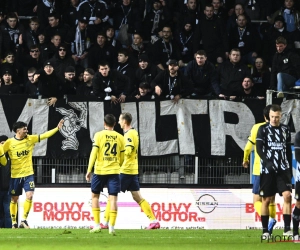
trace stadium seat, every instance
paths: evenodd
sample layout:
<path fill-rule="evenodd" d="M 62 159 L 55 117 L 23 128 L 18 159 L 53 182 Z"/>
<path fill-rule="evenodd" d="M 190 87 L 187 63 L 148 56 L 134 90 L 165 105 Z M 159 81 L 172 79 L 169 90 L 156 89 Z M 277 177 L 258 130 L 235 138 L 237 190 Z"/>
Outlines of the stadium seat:
<path fill-rule="evenodd" d="M 167 173 L 163 172 L 158 172 L 157 177 L 157 183 L 167 183 Z"/>
<path fill-rule="evenodd" d="M 177 172 L 172 172 L 171 174 L 170 183 L 173 184 L 178 184 L 179 182 L 179 173 Z"/>

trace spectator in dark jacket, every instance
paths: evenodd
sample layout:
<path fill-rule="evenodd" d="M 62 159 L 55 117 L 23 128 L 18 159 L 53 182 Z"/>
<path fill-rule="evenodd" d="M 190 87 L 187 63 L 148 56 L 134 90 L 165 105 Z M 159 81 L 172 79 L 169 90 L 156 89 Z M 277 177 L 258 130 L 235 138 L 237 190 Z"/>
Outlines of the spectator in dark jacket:
<path fill-rule="evenodd" d="M 204 12 L 204 16 L 198 24 L 195 31 L 194 44 L 194 51 L 198 51 L 200 44 L 201 39 L 202 41 L 202 45 L 207 54 L 208 60 L 213 63 L 222 63 L 228 55 L 229 48 L 228 47 L 228 38 L 223 21 L 215 16 L 214 17 L 213 6 L 209 4 L 206 4 Z"/>
<path fill-rule="evenodd" d="M 83 79 L 84 83 L 82 83 L 78 86 L 77 91 L 77 95 L 86 96 L 94 96 L 93 87 L 93 78 L 95 74 L 94 70 L 90 68 L 86 68 L 88 69 L 85 69 L 83 75 Z"/>
<path fill-rule="evenodd" d="M 62 10 L 64 10 L 64 8 L 62 8 L 63 1 L 59 0 L 43 0 L 45 1 L 40 1 L 40 3 L 38 3 L 37 8 L 38 19 L 40 20 L 40 26 L 43 30 L 44 29 L 48 26 L 49 22 L 48 18 L 49 14 L 55 12 L 59 15 L 60 15 Z"/>
<path fill-rule="evenodd" d="M 2 77 L 3 81 L 0 87 L 0 95 L 6 95 L 21 94 L 21 90 L 18 84 L 14 83 L 11 70 L 7 69 L 3 71 L 2 72 Z"/>
<path fill-rule="evenodd" d="M 77 89 L 75 81 L 74 82 L 75 76 L 75 67 L 71 66 L 67 66 L 64 71 L 64 80 L 62 83 L 62 94 L 65 95 L 76 95 Z"/>
<path fill-rule="evenodd" d="M 63 78 L 64 78 L 65 69 L 69 66 L 71 66 L 75 67 L 75 63 L 71 55 L 69 49 L 68 51 L 68 46 L 65 45 L 67 44 L 61 44 L 53 57 L 53 58 L 49 59 L 53 62 L 55 72 L 57 75 Z"/>
<path fill-rule="evenodd" d="M 152 89 L 156 92 L 154 93 L 161 98 L 166 99 L 172 100 L 172 102 L 177 103 L 180 98 L 190 96 L 192 89 L 192 82 L 186 77 L 183 74 L 179 69 L 179 65 L 177 60 L 170 59 L 168 63 L 168 69 L 161 72 L 154 79 L 151 84 Z"/>
<path fill-rule="evenodd" d="M 37 45 L 38 43 L 38 37 L 39 21 L 37 17 L 33 17 L 29 19 L 29 27 L 26 29 L 25 30 L 22 36 L 23 44 L 23 48 L 26 52 L 29 51 L 31 46 L 33 45 Z"/>
<path fill-rule="evenodd" d="M 158 74 L 161 70 L 158 66 L 155 65 L 150 62 L 148 56 L 145 54 L 143 54 L 139 56 L 139 66 L 135 73 L 135 79 L 133 83 L 132 82 L 133 87 L 133 91 L 134 91 L 132 95 L 135 96 L 139 91 L 139 84 L 143 82 L 147 82 L 150 87 L 150 85 L 153 80 Z"/>
<path fill-rule="evenodd" d="M 93 89 L 94 95 L 101 98 L 101 99 L 108 100 L 116 104 L 117 103 L 125 102 L 126 97 L 130 92 L 131 88 L 130 83 L 130 79 L 118 71 L 110 68 L 109 63 L 104 61 L 99 64 L 99 68 L 93 79 Z"/>
<path fill-rule="evenodd" d="M 70 0 L 69 3 L 70 1 L 69 5 L 66 10 L 63 14 L 63 18 L 62 18 L 64 23 L 68 24 L 71 28 L 75 26 L 76 25 L 76 21 L 78 17 L 77 10 L 77 8 L 80 2 L 80 0 Z"/>
<path fill-rule="evenodd" d="M 255 61 L 255 65 L 253 67 L 253 71 L 252 75 L 254 86 L 254 88 L 258 90 L 259 92 L 264 93 L 264 97 L 266 95 L 266 91 L 270 88 L 270 84 L 271 74 L 268 66 L 265 62 L 265 60 L 261 57 L 257 57 Z"/>
<path fill-rule="evenodd" d="M 37 71 L 35 75 L 34 76 L 34 82 L 38 82 L 38 87 L 40 95 L 44 98 L 48 98 L 48 100 L 47 104 L 50 106 L 55 106 L 55 104 L 58 98 L 62 97 L 61 89 L 62 87 L 62 82 L 63 80 L 59 77 L 58 77 L 54 71 L 54 66 L 52 62 L 53 61 L 47 60 L 44 65 L 44 69 Z"/>
<path fill-rule="evenodd" d="M 195 60 L 190 61 L 187 66 L 185 70 L 185 75 L 192 81 L 193 85 L 191 97 L 198 98 L 201 96 L 207 96 L 216 95 L 223 98 L 219 85 L 217 74 L 215 67 L 212 63 L 208 61 L 205 51 L 200 50 L 195 53 Z"/>
<path fill-rule="evenodd" d="M 25 88 L 25 94 L 29 95 L 30 96 L 38 96 L 39 94 L 38 83 L 34 81 L 34 75 L 36 72 L 37 71 L 36 68 L 32 67 L 33 68 L 29 68 L 27 72 L 28 80 L 26 83 Z"/>
<path fill-rule="evenodd" d="M 237 27 L 233 28 L 229 36 L 229 47 L 230 49 L 235 48 L 239 48 L 239 49 L 241 53 L 242 59 L 241 59 L 244 64 L 253 64 L 260 51 L 261 47 L 261 40 L 259 34 L 256 29 L 251 26 L 251 24 L 247 24 L 247 20 L 245 15 L 244 14 L 240 14 L 237 18 Z"/>
<path fill-rule="evenodd" d="M 247 66 L 241 63 L 241 54 L 239 50 L 240 49 L 232 49 L 230 52 L 229 57 L 229 61 L 227 61 L 223 63 L 217 68 L 217 72 L 221 90 L 221 93 L 225 95 L 226 96 L 233 96 L 242 91 L 242 87 L 241 84 L 243 80 L 245 77 L 250 75 L 250 71 Z"/>
<path fill-rule="evenodd" d="M 2 31 L 3 41 L 3 51 L 12 51 L 16 52 L 17 48 L 19 45 L 19 38 L 20 36 L 23 32 L 23 28 L 21 24 L 19 23 L 17 15 L 14 13 L 8 13 L 6 17 L 6 23 L 5 23 Z"/>
<path fill-rule="evenodd" d="M 118 51 L 118 62 L 116 65 L 115 69 L 125 75 L 131 80 L 129 81 L 133 81 L 135 77 L 135 72 L 137 68 L 129 59 L 129 55 L 128 50 L 123 48 Z"/>
<path fill-rule="evenodd" d="M 96 71 L 98 68 L 99 61 L 100 62 L 104 60 L 108 62 L 109 64 L 113 66 L 116 60 L 116 53 L 114 48 L 108 43 L 107 44 L 107 39 L 106 35 L 102 32 L 99 32 L 97 36 L 97 43 L 92 46 L 89 51 L 88 56 L 88 66 Z"/>
<path fill-rule="evenodd" d="M 60 17 L 57 13 L 53 12 L 48 15 L 48 17 L 49 25 L 45 28 L 46 40 L 46 41 L 50 41 L 51 38 L 56 34 L 60 35 L 61 39 L 61 42 L 64 43 L 68 32 L 70 28 L 67 24 L 65 24 L 60 21 Z"/>
<path fill-rule="evenodd" d="M 273 58 L 271 73 L 271 88 L 278 91 L 277 98 L 283 98 L 284 96 L 283 92 L 288 91 L 291 87 L 295 86 L 295 82 L 300 78 L 300 60 L 299 56 L 291 51 L 286 49 L 287 45 L 287 40 L 283 37 L 279 37 L 276 41 L 276 45 L 277 51 Z"/>

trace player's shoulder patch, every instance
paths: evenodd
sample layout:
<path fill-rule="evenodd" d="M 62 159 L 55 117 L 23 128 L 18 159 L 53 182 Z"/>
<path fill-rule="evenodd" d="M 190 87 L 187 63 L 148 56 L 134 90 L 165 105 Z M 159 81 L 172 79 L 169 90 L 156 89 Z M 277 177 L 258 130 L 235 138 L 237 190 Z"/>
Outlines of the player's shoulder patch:
<path fill-rule="evenodd" d="M 131 142 L 132 142 L 132 139 L 131 138 L 127 138 L 128 141 Z"/>

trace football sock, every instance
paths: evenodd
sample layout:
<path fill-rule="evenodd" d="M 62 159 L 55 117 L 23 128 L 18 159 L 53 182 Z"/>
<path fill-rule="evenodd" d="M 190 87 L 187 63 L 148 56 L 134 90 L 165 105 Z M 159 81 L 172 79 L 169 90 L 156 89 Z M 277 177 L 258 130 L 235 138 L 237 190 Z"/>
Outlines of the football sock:
<path fill-rule="evenodd" d="M 148 202 L 144 199 L 142 199 L 139 203 L 140 206 L 143 211 L 150 220 L 150 221 L 155 222 L 156 222 L 156 219 L 150 206 Z"/>
<path fill-rule="evenodd" d="M 12 224 L 17 224 L 16 218 L 17 216 L 18 204 L 14 202 L 11 201 L 10 204 L 10 212 L 11 216 Z"/>
<path fill-rule="evenodd" d="M 270 203 L 269 206 L 269 216 L 274 219 L 276 219 L 276 204 L 274 203 Z"/>
<path fill-rule="evenodd" d="M 263 228 L 263 233 L 269 232 L 268 231 L 268 225 L 269 219 L 269 215 L 261 215 L 262 226 Z"/>
<path fill-rule="evenodd" d="M 95 225 L 98 226 L 99 226 L 100 222 L 100 208 L 92 208 L 92 212 L 94 219 Z"/>
<path fill-rule="evenodd" d="M 256 201 L 254 204 L 255 211 L 257 212 L 259 216 L 261 216 L 261 212 L 262 202 L 260 201 Z"/>
<path fill-rule="evenodd" d="M 24 209 L 23 216 L 22 220 L 26 220 L 28 216 L 30 210 L 32 206 L 32 200 L 26 199 L 24 203 Z"/>
<path fill-rule="evenodd" d="M 115 226 L 115 224 L 117 216 L 117 211 L 114 211 L 110 210 L 109 221 L 110 228 L 111 226 Z"/>
<path fill-rule="evenodd" d="M 300 217 L 300 209 L 295 206 L 292 214 L 293 228 L 293 236 L 298 235 L 299 235 L 299 230 L 298 232 Z"/>
<path fill-rule="evenodd" d="M 284 232 L 290 231 L 291 230 L 290 225 L 291 219 L 291 215 L 289 214 L 283 214 L 284 226 Z"/>
<path fill-rule="evenodd" d="M 108 225 L 110 212 L 110 203 L 108 199 L 107 202 L 107 203 L 104 215 L 104 225 Z"/>

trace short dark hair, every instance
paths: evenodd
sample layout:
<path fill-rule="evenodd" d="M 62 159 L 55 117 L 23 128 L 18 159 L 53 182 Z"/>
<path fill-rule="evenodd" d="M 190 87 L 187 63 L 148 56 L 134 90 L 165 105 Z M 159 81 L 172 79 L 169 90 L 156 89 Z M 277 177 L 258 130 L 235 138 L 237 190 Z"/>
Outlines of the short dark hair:
<path fill-rule="evenodd" d="M 276 44 L 282 44 L 287 45 L 287 40 L 283 37 L 281 36 L 276 39 Z"/>
<path fill-rule="evenodd" d="M 130 56 L 129 55 L 129 53 L 127 49 L 123 48 L 121 48 L 118 52 L 118 54 L 122 54 L 126 57 Z"/>
<path fill-rule="evenodd" d="M 106 114 L 104 118 L 104 120 L 105 124 L 109 127 L 114 127 L 115 123 L 116 123 L 116 119 L 114 115 L 112 114 Z"/>
<path fill-rule="evenodd" d="M 254 81 L 252 77 L 253 76 L 245 76 L 243 80 L 247 78 L 250 79 L 251 82 L 254 83 Z"/>
<path fill-rule="evenodd" d="M 207 57 L 207 55 L 205 51 L 203 50 L 199 50 L 194 54 L 199 55 L 203 55 L 203 56 Z"/>
<path fill-rule="evenodd" d="M 48 18 L 53 17 L 56 19 L 60 19 L 60 17 L 58 13 L 56 12 L 51 12 L 53 13 L 49 13 Z"/>
<path fill-rule="evenodd" d="M 282 110 L 280 106 L 276 104 L 272 104 L 270 108 L 270 111 L 277 112 L 282 112 Z"/>
<path fill-rule="evenodd" d="M 34 67 L 30 67 L 32 68 L 29 68 L 27 72 L 30 73 L 34 73 L 38 70 Z"/>
<path fill-rule="evenodd" d="M 18 129 L 25 127 L 27 127 L 27 124 L 21 121 L 18 121 L 14 123 L 13 126 L 13 131 L 16 133 Z"/>
<path fill-rule="evenodd" d="M 233 51 L 241 53 L 240 51 L 241 50 L 237 48 L 233 48 L 233 50 L 232 48 L 229 54 L 231 54 Z"/>
<path fill-rule="evenodd" d="M 108 61 L 101 61 L 100 63 L 99 61 L 98 68 L 99 69 L 101 65 L 103 67 L 106 66 L 110 67 L 110 65 Z"/>
<path fill-rule="evenodd" d="M 126 121 L 127 125 L 130 125 L 132 121 L 132 115 L 130 113 L 126 112 L 127 113 L 122 113 L 121 115 L 122 119 L 124 119 Z"/>
<path fill-rule="evenodd" d="M 39 49 L 40 51 L 40 49 L 39 45 L 35 44 L 34 44 L 30 46 L 30 50 L 37 49 Z"/>
<path fill-rule="evenodd" d="M 91 75 L 95 75 L 95 71 L 91 68 L 87 68 L 83 71 L 89 73 Z"/>
<path fill-rule="evenodd" d="M 33 22 L 38 23 L 39 25 L 40 22 L 38 18 L 39 17 L 34 16 L 29 19 L 29 24 Z"/>
<path fill-rule="evenodd" d="M 14 18 L 18 20 L 18 16 L 13 12 L 9 12 L 6 16 L 6 19 L 13 18 Z"/>
<path fill-rule="evenodd" d="M 270 109 L 272 105 L 268 105 L 264 108 L 263 113 L 264 116 L 267 120 L 268 121 L 271 119 L 269 117 Z"/>

